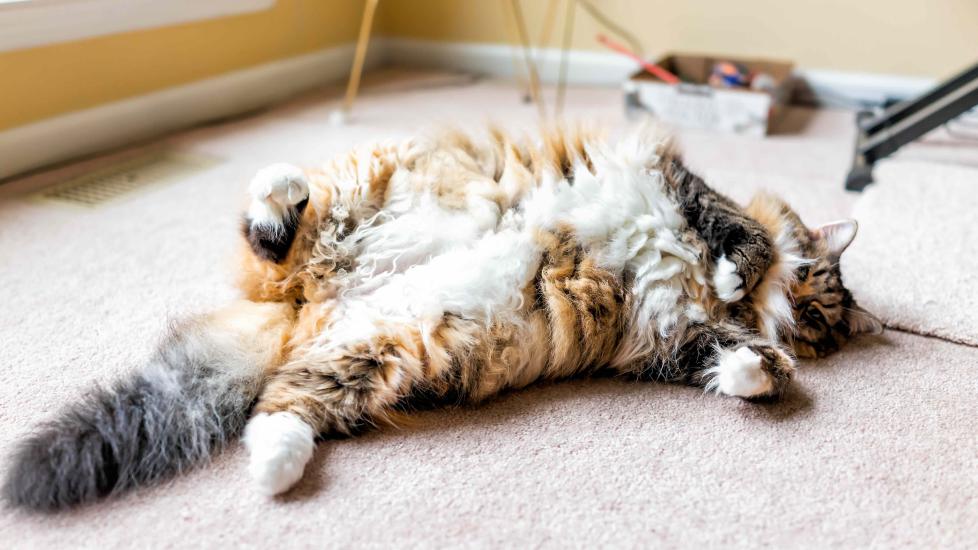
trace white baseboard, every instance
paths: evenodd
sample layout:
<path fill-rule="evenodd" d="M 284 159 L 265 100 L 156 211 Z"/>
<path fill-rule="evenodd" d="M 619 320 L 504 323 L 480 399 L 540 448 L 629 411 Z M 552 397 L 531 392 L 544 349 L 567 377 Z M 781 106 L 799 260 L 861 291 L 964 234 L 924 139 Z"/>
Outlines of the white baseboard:
<path fill-rule="evenodd" d="M 506 44 L 444 42 L 398 38 L 385 38 L 386 62 L 400 65 L 466 71 L 497 77 L 511 78 L 519 71 L 522 76 L 525 70 L 522 52 Z M 635 64 L 622 56 L 610 53 L 584 50 L 571 50 L 568 57 L 568 83 L 576 85 L 619 85 L 636 69 Z M 554 48 L 533 51 L 543 83 L 553 83 L 558 80 L 561 50 Z"/>
<path fill-rule="evenodd" d="M 178 129 L 236 114 L 271 104 L 320 85 L 341 80 L 349 73 L 355 45 L 347 44 L 304 55 L 273 62 L 215 77 L 59 116 L 0 132 L 0 179 L 43 166 L 151 138 Z M 383 58 L 383 48 L 372 48 L 368 51 L 367 68 L 377 66 Z"/>
<path fill-rule="evenodd" d="M 808 87 L 806 94 L 816 103 L 831 105 L 850 103 L 877 104 L 889 99 L 905 99 L 920 94 L 937 83 L 936 79 L 868 73 L 847 72 L 824 70 L 803 70 L 796 70 L 796 77 Z"/>
<path fill-rule="evenodd" d="M 354 44 L 349 44 L 275 62 L 60 116 L 0 132 L 0 180 L 39 167 L 158 136 L 171 131 L 261 107 L 324 84 L 341 80 L 348 74 L 353 55 Z M 503 44 L 461 43 L 378 37 L 373 40 L 368 51 L 367 68 L 387 63 L 420 66 L 510 78 L 525 68 L 515 63 L 511 46 Z M 928 79 L 817 70 L 798 70 L 798 76 L 807 83 L 817 102 L 822 97 L 827 104 L 838 104 L 841 97 L 863 103 L 874 103 L 888 97 L 900 98 L 915 95 L 934 83 Z M 568 59 L 568 80 L 570 84 L 618 86 L 635 70 L 634 64 L 620 55 L 608 52 L 573 50 Z M 541 78 L 546 83 L 556 82 L 559 71 L 560 49 L 543 49 L 537 56 Z"/>
<path fill-rule="evenodd" d="M 499 77 L 513 77 L 517 70 L 524 71 L 522 51 L 517 51 L 515 60 L 512 46 L 503 44 L 444 42 L 389 37 L 383 40 L 387 61 L 392 63 L 473 72 Z M 934 79 L 877 74 L 810 69 L 800 69 L 795 72 L 796 77 L 807 84 L 816 101 L 823 99 L 825 103 L 838 103 L 830 100 L 847 98 L 859 103 L 877 103 L 890 98 L 905 98 L 918 94 L 934 84 Z M 617 85 L 637 70 L 636 64 L 618 53 L 586 50 L 571 50 L 568 60 L 568 83 L 578 85 Z M 543 83 L 557 82 L 561 51 L 555 48 L 534 51 Z"/>

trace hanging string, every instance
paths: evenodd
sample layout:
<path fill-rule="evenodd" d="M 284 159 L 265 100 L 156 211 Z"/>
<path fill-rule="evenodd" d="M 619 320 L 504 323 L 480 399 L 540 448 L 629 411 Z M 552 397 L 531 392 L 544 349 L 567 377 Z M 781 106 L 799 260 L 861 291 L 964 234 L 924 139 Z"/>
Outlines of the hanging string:
<path fill-rule="evenodd" d="M 546 119 L 546 110 L 543 98 L 541 93 L 539 76 L 536 65 L 531 56 L 531 46 L 525 20 L 519 0 L 510 0 L 515 20 L 517 33 L 521 43 L 529 80 L 529 89 L 532 100 L 536 103 L 541 119 Z"/>
<path fill-rule="evenodd" d="M 508 10 L 515 32 L 508 28 L 511 41 L 515 42 L 513 54 L 514 67 L 518 78 L 522 81 L 517 49 L 522 50 L 522 64 L 525 68 L 527 79 L 526 85 L 531 100 L 536 104 L 541 120 L 546 120 L 547 115 L 538 68 L 543 61 L 543 52 L 550 40 L 556 13 L 556 0 L 549 0 L 544 17 L 544 21 L 535 55 L 528 33 L 524 14 L 519 0 L 508 0 Z M 579 5 L 612 34 L 629 44 L 632 52 L 644 58 L 642 43 L 633 34 L 607 16 L 589 0 L 565 0 L 565 15 L 555 103 L 555 119 L 562 116 L 565 103 L 569 68 L 569 57 L 573 34 L 576 5 Z"/>
<path fill-rule="evenodd" d="M 589 0 L 576 0 L 589 14 L 609 31 L 628 43 L 632 51 L 644 59 L 644 50 L 640 41 L 630 32 L 610 19 L 609 17 L 605 15 Z"/>
<path fill-rule="evenodd" d="M 548 0 L 548 2 L 539 39 L 537 43 L 537 60 L 538 64 L 542 63 L 542 51 L 546 48 L 549 43 L 556 19 L 556 11 L 559 0 Z"/>
<path fill-rule="evenodd" d="M 575 0 L 566 0 L 566 5 L 564 23 L 564 29 L 559 72 L 556 96 L 555 119 L 559 120 L 562 116 L 566 92 L 569 51 L 573 35 L 574 21 L 576 6 Z"/>

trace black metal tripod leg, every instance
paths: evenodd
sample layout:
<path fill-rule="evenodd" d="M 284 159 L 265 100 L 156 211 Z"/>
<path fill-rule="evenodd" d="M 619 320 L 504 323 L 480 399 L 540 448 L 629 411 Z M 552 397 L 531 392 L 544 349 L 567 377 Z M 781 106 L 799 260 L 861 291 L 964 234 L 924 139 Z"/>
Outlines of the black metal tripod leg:
<path fill-rule="evenodd" d="M 872 170 L 873 166 L 864 164 L 858 165 L 854 164 L 846 178 L 845 189 L 852 191 L 861 191 L 866 187 L 873 182 Z"/>
<path fill-rule="evenodd" d="M 872 182 L 872 169 L 875 162 L 893 153 L 903 146 L 978 105 L 978 65 L 966 71 L 917 99 L 895 106 L 891 113 L 894 118 L 878 117 L 869 120 L 862 113 L 857 120 L 857 140 L 853 166 L 846 182 L 846 189 L 860 191 Z"/>
<path fill-rule="evenodd" d="M 903 101 L 892 106 L 877 116 L 869 116 L 859 122 L 859 126 L 868 134 L 872 134 L 887 126 L 891 126 L 908 117 L 953 92 L 959 88 L 978 78 L 978 63 L 941 83 L 925 93 L 911 100 Z"/>
<path fill-rule="evenodd" d="M 884 128 L 870 136 L 860 152 L 869 160 L 874 162 L 891 154 L 901 147 L 971 109 L 978 104 L 978 74 L 973 80 L 938 100 L 922 108 L 894 125 Z"/>
<path fill-rule="evenodd" d="M 873 113 L 866 111 L 857 112 L 856 119 L 856 126 L 857 130 L 854 148 L 855 151 L 852 166 L 846 179 L 845 188 L 852 191 L 861 191 L 872 182 L 872 163 L 868 163 L 864 155 L 860 152 L 867 138 L 866 132 L 863 128 L 863 122 L 869 119 L 873 118 Z"/>

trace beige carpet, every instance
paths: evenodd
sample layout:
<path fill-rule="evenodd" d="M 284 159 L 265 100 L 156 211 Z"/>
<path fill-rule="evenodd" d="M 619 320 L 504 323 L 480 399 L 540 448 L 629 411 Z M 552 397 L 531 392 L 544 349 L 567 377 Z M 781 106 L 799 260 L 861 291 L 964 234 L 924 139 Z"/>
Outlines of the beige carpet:
<path fill-rule="evenodd" d="M 861 234 L 843 261 L 845 271 L 851 273 L 850 285 L 868 308 L 878 314 L 888 326 L 978 346 L 978 202 L 978 169 L 923 162 L 894 161 L 881 164 L 875 171 L 877 185 L 871 186 L 856 206 L 855 215 L 862 224 Z"/>
<path fill-rule="evenodd" d="M 0 516 L 0 548 L 273 547 L 595 547 L 970 547 L 978 537 L 978 451 L 973 423 L 978 414 L 978 349 L 905 333 L 887 332 L 883 337 L 863 340 L 825 361 L 803 364 L 794 393 L 777 405 L 754 405 L 677 386 L 586 381 L 532 388 L 478 408 L 425 412 L 417 427 L 322 444 L 302 484 L 284 500 L 265 500 L 249 490 L 242 448 L 234 448 L 209 465 L 167 484 L 52 518 L 5 510 Z M 95 381 L 104 381 L 138 364 L 150 351 L 168 317 L 211 307 L 231 297 L 229 260 L 246 180 L 257 167 L 276 161 L 313 162 L 363 139 L 404 135 L 438 119 L 477 123 L 488 117 L 514 126 L 532 121 L 533 109 L 517 102 L 518 94 L 506 83 L 484 82 L 465 87 L 376 93 L 364 97 L 355 124 L 339 130 L 324 124 L 339 91 L 326 91 L 257 116 L 176 136 L 158 144 L 218 156 L 226 160 L 209 171 L 96 210 L 73 209 L 27 199 L 26 191 L 106 163 L 103 158 L 0 186 L 0 456 L 31 427 Z M 840 189 L 851 146 L 851 113 L 793 110 L 781 124 L 782 133 L 767 140 L 745 140 L 700 133 L 683 134 L 690 161 L 720 187 L 742 201 L 760 187 L 774 188 L 793 201 L 812 224 L 849 215 L 855 198 Z M 620 91 L 608 89 L 573 89 L 569 112 L 614 126 L 622 123 Z"/>

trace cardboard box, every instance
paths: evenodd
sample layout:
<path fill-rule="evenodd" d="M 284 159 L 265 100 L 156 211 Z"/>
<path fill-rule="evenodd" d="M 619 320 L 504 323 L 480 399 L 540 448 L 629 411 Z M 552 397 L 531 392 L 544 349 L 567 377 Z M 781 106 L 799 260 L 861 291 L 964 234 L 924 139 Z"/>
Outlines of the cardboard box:
<path fill-rule="evenodd" d="M 670 54 L 658 60 L 657 64 L 678 76 L 683 82 L 673 86 L 642 70 L 625 82 L 626 109 L 631 117 L 645 111 L 668 124 L 682 127 L 714 130 L 729 133 L 762 137 L 766 135 L 773 121 L 789 99 L 793 63 L 781 61 L 687 54 Z M 730 61 L 744 66 L 751 73 L 770 75 L 772 85 L 763 91 L 747 88 L 723 88 L 711 86 L 707 83 L 715 62 Z"/>

